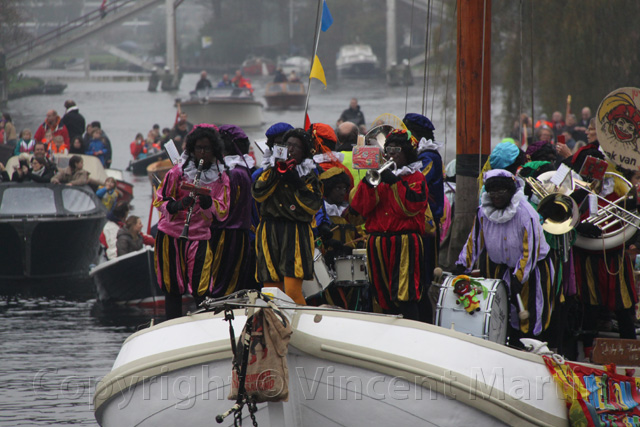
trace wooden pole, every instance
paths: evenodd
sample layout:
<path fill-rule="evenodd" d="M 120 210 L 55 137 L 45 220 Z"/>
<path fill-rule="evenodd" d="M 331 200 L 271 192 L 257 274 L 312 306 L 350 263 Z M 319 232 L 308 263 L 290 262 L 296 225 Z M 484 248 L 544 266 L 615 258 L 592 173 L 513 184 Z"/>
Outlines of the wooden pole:
<path fill-rule="evenodd" d="M 491 24 L 491 0 L 457 0 L 457 131 L 456 192 L 455 213 L 450 244 L 447 253 L 446 259 L 442 259 L 442 264 L 446 267 L 451 267 L 457 259 L 471 230 L 479 203 L 477 178 L 491 150 L 490 132 L 491 128 L 490 113 L 490 66 Z"/>

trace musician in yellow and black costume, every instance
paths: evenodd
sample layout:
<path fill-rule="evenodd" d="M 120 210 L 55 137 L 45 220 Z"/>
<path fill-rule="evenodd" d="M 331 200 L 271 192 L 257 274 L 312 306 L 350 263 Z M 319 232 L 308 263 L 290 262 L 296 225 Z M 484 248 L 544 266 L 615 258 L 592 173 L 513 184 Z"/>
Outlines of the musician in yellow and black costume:
<path fill-rule="evenodd" d="M 289 130 L 282 139 L 288 150 L 288 158 L 286 162 L 272 157 L 269 165 L 252 185 L 252 195 L 260 204 L 261 220 L 256 231 L 257 279 L 265 287 L 274 286 L 280 288 L 298 304 L 305 305 L 305 300 L 302 294 L 302 280 L 313 278 L 313 240 L 312 224 L 315 215 L 322 203 L 322 193 L 314 162 L 311 158 L 313 145 L 310 135 L 301 128 Z"/>
<path fill-rule="evenodd" d="M 321 173 L 319 177 L 323 185 L 324 195 L 323 205 L 316 215 L 317 233 L 322 243 L 321 247 L 326 265 L 335 271 L 335 262 L 336 258 L 352 255 L 352 250 L 356 248 L 364 248 L 365 242 L 362 236 L 362 225 L 364 225 L 364 219 L 349 208 L 348 197 L 352 188 L 351 177 L 340 167 L 332 167 Z M 317 298 L 310 302 L 311 305 L 326 303 L 353 310 L 370 311 L 368 295 L 363 295 L 363 290 L 359 287 L 350 287 L 330 286 Z"/>
<path fill-rule="evenodd" d="M 182 155 L 182 162 L 172 168 L 165 176 L 157 191 L 153 204 L 160 212 L 154 255 L 158 283 L 165 295 L 166 318 L 170 319 L 182 315 L 182 295 L 188 292 L 193 295 L 197 303 L 203 300 L 210 292 L 213 255 L 209 242 L 211 235 L 210 227 L 214 219 L 222 222 L 228 217 L 229 197 L 229 179 L 221 164 L 223 160 L 220 136 L 215 125 L 199 124 L 186 136 L 186 148 Z M 210 193 L 193 197 L 190 189 L 184 188 L 184 184 L 196 184 Z M 203 165 L 201 170 L 197 167 L 202 159 Z"/>

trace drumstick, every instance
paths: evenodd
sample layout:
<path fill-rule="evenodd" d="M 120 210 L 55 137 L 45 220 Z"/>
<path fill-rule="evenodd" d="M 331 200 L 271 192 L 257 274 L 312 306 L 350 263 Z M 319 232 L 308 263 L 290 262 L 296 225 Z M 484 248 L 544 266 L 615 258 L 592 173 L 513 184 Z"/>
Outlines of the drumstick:
<path fill-rule="evenodd" d="M 529 318 L 529 313 L 526 309 L 525 311 L 523 304 L 520 294 L 516 294 L 517 301 L 519 309 L 519 317 L 521 320 L 525 320 Z"/>
<path fill-rule="evenodd" d="M 369 236 L 367 235 L 361 237 L 360 238 L 354 239 L 350 241 L 345 243 L 344 245 L 346 246 L 352 243 L 354 243 L 365 239 Z"/>
<path fill-rule="evenodd" d="M 330 230 L 332 232 L 338 229 L 339 228 L 339 224 L 338 226 L 336 226 Z M 316 243 L 321 240 L 321 237 L 320 237 L 316 239 L 314 243 Z"/>

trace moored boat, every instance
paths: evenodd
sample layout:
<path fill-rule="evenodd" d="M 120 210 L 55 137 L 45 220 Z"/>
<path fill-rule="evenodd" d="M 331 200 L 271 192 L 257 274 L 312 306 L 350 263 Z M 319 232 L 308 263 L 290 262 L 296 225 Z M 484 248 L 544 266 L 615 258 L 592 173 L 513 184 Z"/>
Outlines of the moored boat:
<path fill-rule="evenodd" d="M 362 44 L 352 44 L 342 46 L 339 51 L 336 62 L 337 71 L 339 76 L 344 77 L 360 78 L 373 77 L 379 72 L 379 62 L 377 56 L 374 54 L 370 45 Z"/>
<path fill-rule="evenodd" d="M 32 281 L 74 278 L 88 278 L 89 266 L 97 261 L 99 246 L 99 237 L 105 222 L 105 208 L 89 186 L 67 186 L 51 184 L 23 183 L 0 183 L 0 280 L 9 283 L 23 279 Z"/>
<path fill-rule="evenodd" d="M 255 127 L 260 126 L 264 123 L 263 114 L 263 104 L 255 100 L 252 91 L 246 88 L 226 87 L 221 87 L 199 93 L 192 93 L 191 99 L 180 103 L 181 110 L 188 114 L 189 120 L 195 123 L 212 123 L 217 125 L 230 124 L 232 123 L 241 127 Z"/>
<path fill-rule="evenodd" d="M 266 85 L 264 97 L 267 103 L 268 109 L 300 109 L 304 108 L 306 97 L 306 92 L 303 83 L 299 82 L 289 82 L 275 83 L 273 82 Z"/>

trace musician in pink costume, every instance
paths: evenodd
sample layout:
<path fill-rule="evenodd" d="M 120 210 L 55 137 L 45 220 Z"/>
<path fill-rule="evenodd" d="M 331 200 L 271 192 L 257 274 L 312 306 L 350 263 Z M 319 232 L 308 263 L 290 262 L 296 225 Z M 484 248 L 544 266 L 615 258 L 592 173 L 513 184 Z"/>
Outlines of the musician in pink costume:
<path fill-rule="evenodd" d="M 154 255 L 158 283 L 165 295 L 165 309 L 167 319 L 182 316 L 182 295 L 189 291 L 198 305 L 208 295 L 211 283 L 211 270 L 213 255 L 209 242 L 211 236 L 210 227 L 214 219 L 222 222 L 228 217 L 229 197 L 229 179 L 224 166 L 221 141 L 217 128 L 213 125 L 199 124 L 186 136 L 186 147 L 179 164 L 173 167 L 166 175 L 156 194 L 154 205 L 160 212 Z M 199 160 L 204 160 L 198 186 L 209 190 L 210 194 L 202 194 L 191 197 L 189 188 L 183 188 L 183 184 L 194 184 L 197 175 Z M 182 238 L 190 207 L 192 211 L 188 225 L 187 239 Z"/>

